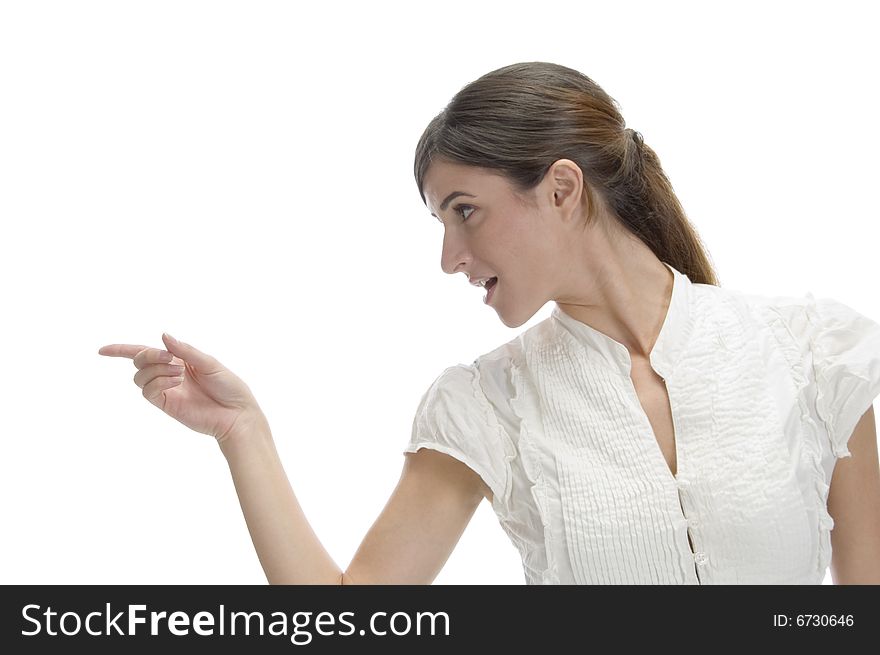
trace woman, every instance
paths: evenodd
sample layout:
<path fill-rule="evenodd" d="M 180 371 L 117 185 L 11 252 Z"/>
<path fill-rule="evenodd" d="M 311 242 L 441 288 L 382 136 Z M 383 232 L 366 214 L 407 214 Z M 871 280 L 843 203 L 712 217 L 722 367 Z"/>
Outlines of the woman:
<path fill-rule="evenodd" d="M 246 384 L 206 353 L 163 334 L 165 350 L 136 345 L 105 345 L 100 354 L 133 358 L 143 396 L 188 427 L 215 437 L 228 462 L 253 542 L 270 583 L 429 584 L 438 574 L 482 499 L 486 497 L 522 558 L 527 584 L 594 583 L 821 583 L 830 563 L 835 583 L 880 583 L 880 480 L 872 401 L 880 389 L 880 325 L 832 299 L 753 297 L 719 287 L 709 261 L 653 151 L 624 123 L 614 100 L 585 75 L 561 66 L 533 61 L 497 69 L 463 88 L 426 129 L 416 149 L 415 176 L 424 203 L 444 227 L 442 269 L 488 289 L 485 300 L 508 327 L 521 327 L 550 299 L 556 303 L 550 317 L 472 363 L 448 368 L 432 383 L 418 406 L 399 484 L 344 573 L 329 557 L 304 516 L 279 461 L 268 423 Z"/>

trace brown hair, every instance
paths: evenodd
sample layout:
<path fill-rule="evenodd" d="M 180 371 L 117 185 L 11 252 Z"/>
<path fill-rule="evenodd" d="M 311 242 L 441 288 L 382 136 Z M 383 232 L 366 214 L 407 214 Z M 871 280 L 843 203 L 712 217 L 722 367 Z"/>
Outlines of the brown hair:
<path fill-rule="evenodd" d="M 427 170 L 434 158 L 489 169 L 503 174 L 518 192 L 525 194 L 539 183 L 554 162 L 564 157 L 578 164 L 583 172 L 585 193 L 589 202 L 588 222 L 594 217 L 594 192 L 599 194 L 615 218 L 650 248 L 658 258 L 688 276 L 691 282 L 718 285 L 717 277 L 705 249 L 678 200 L 655 152 L 643 142 L 642 134 L 626 127 L 617 102 L 586 75 L 561 65 L 544 62 L 523 62 L 503 67 L 486 74 L 462 88 L 426 127 L 415 150 L 414 175 L 424 203 L 423 183 Z"/>

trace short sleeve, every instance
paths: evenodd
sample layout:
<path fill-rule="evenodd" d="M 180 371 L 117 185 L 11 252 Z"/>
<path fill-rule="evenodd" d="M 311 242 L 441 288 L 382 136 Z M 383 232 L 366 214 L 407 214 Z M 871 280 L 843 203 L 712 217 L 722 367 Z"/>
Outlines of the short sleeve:
<path fill-rule="evenodd" d="M 460 364 L 444 370 L 423 395 L 414 418 L 410 440 L 403 452 L 416 452 L 422 448 L 429 448 L 452 456 L 465 464 L 480 476 L 493 493 L 493 501 L 505 498 L 509 484 L 508 447 L 503 429 L 491 414 L 492 410 L 480 387 L 478 368 Z"/>
<path fill-rule="evenodd" d="M 830 298 L 815 298 L 808 293 L 805 307 L 810 331 L 810 346 L 813 357 L 813 370 L 817 384 L 816 409 L 826 426 L 835 457 L 850 456 L 847 444 L 858 421 L 869 408 L 880 391 L 880 325 L 845 304 Z"/>

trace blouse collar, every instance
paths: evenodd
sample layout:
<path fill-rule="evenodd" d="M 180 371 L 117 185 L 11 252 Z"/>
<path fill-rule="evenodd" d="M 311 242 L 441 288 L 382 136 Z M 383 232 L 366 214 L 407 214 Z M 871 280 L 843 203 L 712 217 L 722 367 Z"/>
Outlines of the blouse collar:
<path fill-rule="evenodd" d="M 693 284 L 688 277 L 663 261 L 673 274 L 674 278 L 671 298 L 668 310 L 656 342 L 650 354 L 650 361 L 653 368 L 664 379 L 671 375 L 689 338 L 693 322 Z M 631 358 L 626 347 L 602 332 L 572 317 L 560 309 L 559 305 L 555 305 L 550 316 L 557 320 L 580 343 L 590 352 L 598 354 L 602 360 L 623 375 L 631 376 Z"/>

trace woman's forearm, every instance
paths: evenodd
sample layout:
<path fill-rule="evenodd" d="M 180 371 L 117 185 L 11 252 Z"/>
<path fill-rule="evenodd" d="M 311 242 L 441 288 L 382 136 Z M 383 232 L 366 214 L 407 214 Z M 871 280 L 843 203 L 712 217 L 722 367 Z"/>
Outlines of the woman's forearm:
<path fill-rule="evenodd" d="M 342 572 L 323 547 L 307 520 L 288 480 L 277 452 L 268 422 L 262 421 L 248 428 L 249 433 L 232 435 L 219 444 L 227 460 L 246 523 L 259 559 L 270 584 L 341 584 Z"/>

